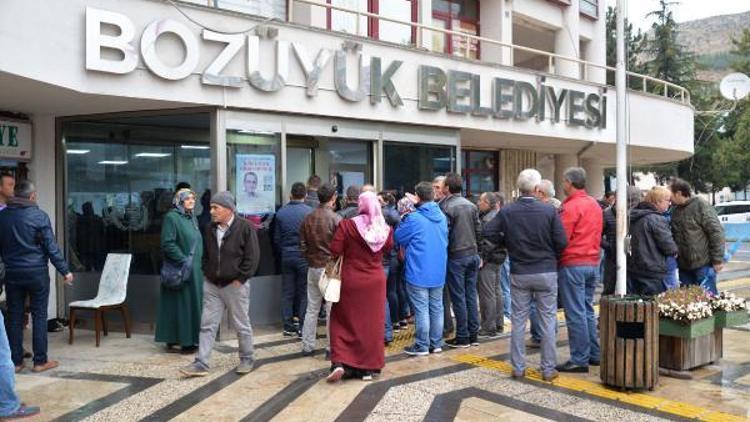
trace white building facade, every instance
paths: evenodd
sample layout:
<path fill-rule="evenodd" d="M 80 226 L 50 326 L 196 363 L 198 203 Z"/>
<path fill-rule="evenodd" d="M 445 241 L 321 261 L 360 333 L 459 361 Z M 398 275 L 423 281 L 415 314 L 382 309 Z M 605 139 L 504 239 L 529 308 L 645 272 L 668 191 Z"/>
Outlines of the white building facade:
<path fill-rule="evenodd" d="M 368 183 L 401 194 L 419 182 L 453 170 L 465 176 L 467 196 L 474 197 L 484 191 L 500 191 L 510 199 L 517 172 L 528 167 L 538 167 L 544 176 L 560 184 L 563 169 L 577 164 L 588 170 L 590 194 L 600 196 L 604 190 L 604 169 L 615 164 L 615 89 L 607 84 L 604 0 L 193 0 L 73 0 L 65 2 L 5 0 L 0 21 L 0 127 L 13 127 L 0 142 L 0 167 L 37 182 L 41 206 L 50 213 L 67 257 L 80 279 L 74 289 L 52 289 L 51 316 L 63 316 L 70 301 L 93 296 L 106 252 L 133 253 L 128 300 L 136 321 L 149 326 L 154 319 L 158 294 L 160 220 L 169 208 L 176 183 L 187 181 L 200 196 L 227 189 L 237 194 L 240 214 L 258 224 L 262 259 L 250 309 L 256 323 L 276 322 L 280 317 L 279 264 L 270 239 L 274 212 L 286 202 L 291 184 L 315 174 L 344 190 L 348 185 Z M 628 95 L 630 156 L 635 165 L 686 159 L 693 151 L 693 110 L 686 90 L 648 78 L 649 87 L 663 87 L 662 96 L 633 90 Z"/>

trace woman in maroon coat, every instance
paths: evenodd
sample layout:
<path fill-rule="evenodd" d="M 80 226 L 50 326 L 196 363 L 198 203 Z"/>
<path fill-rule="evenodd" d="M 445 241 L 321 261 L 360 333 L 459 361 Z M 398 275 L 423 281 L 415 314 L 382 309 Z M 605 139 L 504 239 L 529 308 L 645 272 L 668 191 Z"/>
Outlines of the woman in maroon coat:
<path fill-rule="evenodd" d="M 392 233 L 384 218 L 376 194 L 366 191 L 359 196 L 359 216 L 341 222 L 332 240 L 330 248 L 333 256 L 343 256 L 341 294 L 339 302 L 333 304 L 330 317 L 331 355 L 332 368 L 331 373 L 327 378 L 328 382 L 336 382 L 344 378 L 359 378 L 369 380 L 384 367 L 384 306 L 386 287 L 386 280 L 382 262 L 383 255 L 392 249 Z"/>

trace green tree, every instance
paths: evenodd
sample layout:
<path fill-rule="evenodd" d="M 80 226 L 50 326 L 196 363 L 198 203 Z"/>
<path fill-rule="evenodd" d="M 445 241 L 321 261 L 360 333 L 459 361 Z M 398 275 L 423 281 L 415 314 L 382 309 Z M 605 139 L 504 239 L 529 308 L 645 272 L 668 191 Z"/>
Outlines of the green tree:
<path fill-rule="evenodd" d="M 732 58 L 730 64 L 731 69 L 737 72 L 748 74 L 750 74 L 750 29 L 745 28 L 738 39 L 733 38 L 732 41 L 733 48 L 730 54 Z"/>
<path fill-rule="evenodd" d="M 672 14 L 671 7 L 680 3 L 666 0 L 660 0 L 658 9 L 646 15 L 655 18 L 652 28 L 653 34 L 645 39 L 644 43 L 643 52 L 648 59 L 645 64 L 645 68 L 651 76 L 682 86 L 690 85 L 695 79 L 695 56 L 684 48 L 677 40 L 678 28 Z M 652 92 L 663 94 L 664 85 L 651 87 Z"/>
<path fill-rule="evenodd" d="M 628 22 L 626 18 L 625 25 L 626 55 L 627 59 L 626 64 L 628 70 L 639 73 L 643 70 L 639 64 L 638 59 L 643 50 L 644 35 L 639 28 L 637 32 L 634 32 L 632 23 Z M 608 7 L 606 14 L 606 34 L 607 56 L 607 66 L 616 67 L 616 10 L 612 7 Z M 615 77 L 614 72 L 607 72 L 607 84 L 615 86 Z M 629 82 L 632 89 L 641 89 L 641 80 L 635 79 Z"/>

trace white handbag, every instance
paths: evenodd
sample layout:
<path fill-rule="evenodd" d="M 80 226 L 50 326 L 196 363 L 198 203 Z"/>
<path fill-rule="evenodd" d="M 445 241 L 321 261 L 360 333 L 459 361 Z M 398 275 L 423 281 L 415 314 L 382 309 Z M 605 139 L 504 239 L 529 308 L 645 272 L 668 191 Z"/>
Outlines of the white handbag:
<path fill-rule="evenodd" d="M 332 264 L 328 265 L 321 275 L 318 284 L 319 289 L 324 298 L 327 302 L 336 303 L 340 301 L 341 279 L 341 271 L 343 263 L 343 257 L 339 257 L 334 260 Z"/>

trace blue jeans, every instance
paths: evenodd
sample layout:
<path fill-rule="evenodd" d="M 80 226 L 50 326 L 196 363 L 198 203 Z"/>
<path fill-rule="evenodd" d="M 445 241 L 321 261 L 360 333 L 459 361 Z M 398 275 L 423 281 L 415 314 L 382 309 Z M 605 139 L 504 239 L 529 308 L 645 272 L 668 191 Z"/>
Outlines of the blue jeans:
<path fill-rule="evenodd" d="M 716 295 L 718 294 L 716 282 L 717 275 L 712 265 L 709 265 L 692 270 L 679 269 L 679 276 L 681 284 L 686 285 L 699 285 L 711 294 Z"/>
<path fill-rule="evenodd" d="M 8 339 L 6 333 L 4 320 L 1 312 L 0 315 L 0 417 L 5 417 L 17 411 L 20 406 L 20 402 L 15 392 L 15 368 L 11 356 Z"/>
<path fill-rule="evenodd" d="M 500 268 L 499 283 L 499 288 L 502 295 L 503 305 L 503 312 L 506 318 L 510 318 L 511 316 L 512 303 L 510 287 L 511 282 L 510 275 L 510 261 L 507 257 L 504 263 Z"/>
<path fill-rule="evenodd" d="M 282 260 L 282 307 L 283 329 L 286 331 L 296 331 L 293 321 L 293 317 L 297 315 L 300 322 L 300 331 L 303 324 L 306 311 L 307 299 L 307 278 L 308 266 L 306 260 L 301 257 L 289 257 Z"/>
<path fill-rule="evenodd" d="M 387 293 L 386 291 L 385 304 L 385 329 L 384 340 L 387 342 L 391 342 L 393 339 L 393 328 L 391 316 L 390 311 L 390 307 Z M 390 271 L 390 267 L 384 267 L 385 277 L 388 281 Z"/>
<path fill-rule="evenodd" d="M 599 270 L 598 266 L 562 266 L 559 271 L 559 289 L 562 296 L 562 303 L 564 308 L 570 346 L 571 363 L 582 366 L 589 366 L 589 360 L 600 361 L 600 349 L 597 330 L 597 322 L 593 306 L 593 297 L 595 289 L 599 281 Z"/>
<path fill-rule="evenodd" d="M 476 338 L 479 328 L 478 300 L 477 295 L 477 281 L 480 259 L 478 255 L 472 255 L 460 258 L 449 259 L 448 264 L 448 275 L 447 279 L 450 296 L 456 320 L 456 338 L 460 341 L 467 341 Z"/>
<path fill-rule="evenodd" d="M 438 348 L 442 347 L 443 326 L 443 287 L 427 288 L 418 287 L 407 282 L 406 287 L 413 306 L 415 318 L 415 344 L 417 351 L 427 351 L 431 348 Z"/>
<path fill-rule="evenodd" d="M 47 311 L 50 287 L 49 273 L 46 269 L 24 271 L 18 274 L 8 271 L 5 284 L 9 324 L 8 338 L 10 346 L 13 363 L 20 366 L 23 362 L 23 328 L 26 297 L 30 297 L 30 308 L 32 320 L 32 343 L 34 356 L 33 361 L 34 365 L 43 365 L 48 361 L 47 352 L 48 348 L 47 339 Z"/>

